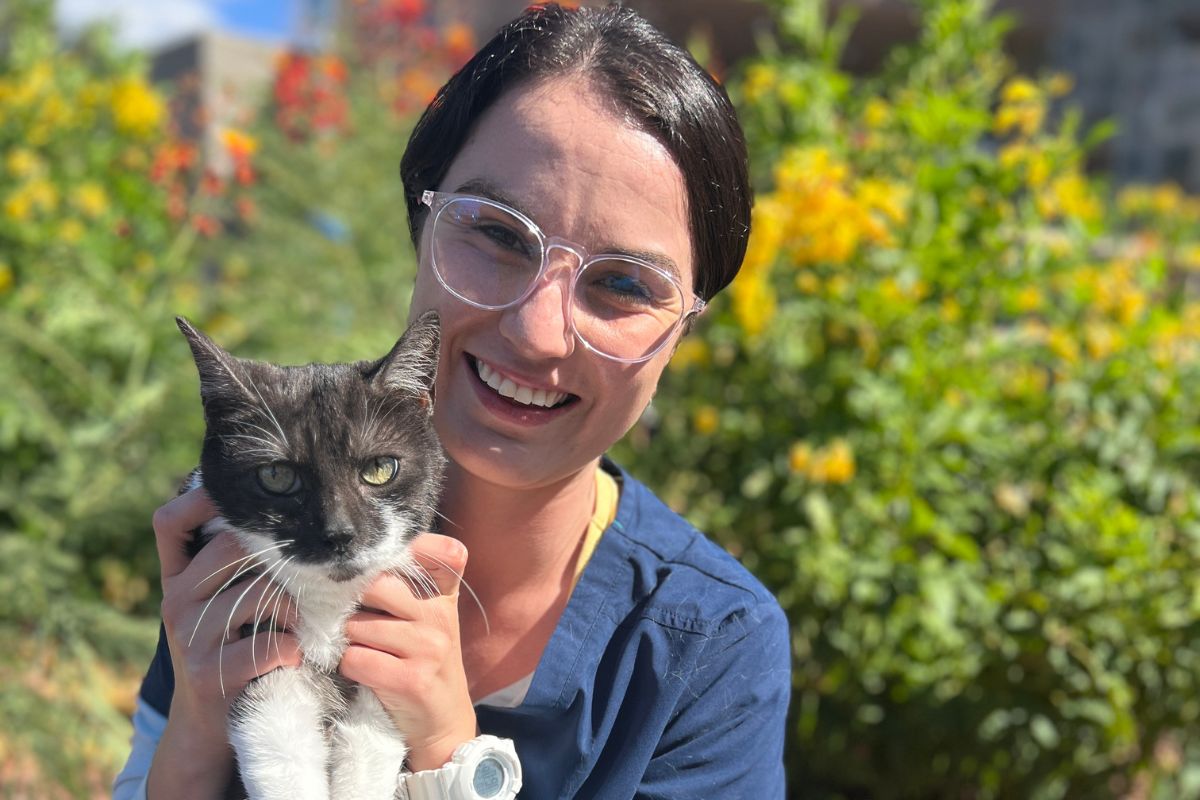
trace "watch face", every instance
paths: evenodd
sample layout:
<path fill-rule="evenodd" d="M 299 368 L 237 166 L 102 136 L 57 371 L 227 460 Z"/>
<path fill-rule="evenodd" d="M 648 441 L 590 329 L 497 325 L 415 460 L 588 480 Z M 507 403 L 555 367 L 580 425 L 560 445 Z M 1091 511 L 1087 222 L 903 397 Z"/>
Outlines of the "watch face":
<path fill-rule="evenodd" d="M 480 760 L 476 766 L 472 782 L 473 788 L 479 798 L 492 798 L 500 796 L 506 785 L 506 771 L 504 765 L 496 758 L 489 756 Z"/>

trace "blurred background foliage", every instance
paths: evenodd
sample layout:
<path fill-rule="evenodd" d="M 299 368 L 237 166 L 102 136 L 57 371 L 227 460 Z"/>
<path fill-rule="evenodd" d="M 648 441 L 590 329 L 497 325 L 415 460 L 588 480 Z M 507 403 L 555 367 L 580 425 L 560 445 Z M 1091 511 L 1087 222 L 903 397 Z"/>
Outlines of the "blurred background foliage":
<path fill-rule="evenodd" d="M 775 0 L 779 35 L 725 78 L 748 130 L 757 189 L 754 230 L 742 275 L 680 347 L 653 407 L 615 455 L 747 564 L 777 593 L 792 623 L 796 672 L 787 764 L 794 795 L 818 798 L 1200 797 L 1200 526 L 1198 385 L 1200 348 L 1200 201 L 1171 185 L 1114 187 L 1084 169 L 1088 151 L 1110 132 L 1083 129 L 1071 107 L 1068 75 L 1018 76 L 1000 47 L 1007 23 L 982 0 L 920 0 L 921 34 L 868 79 L 845 74 L 838 61 L 854 18 L 833 15 L 820 0 Z M 149 86 L 143 62 L 115 50 L 101 29 L 64 48 L 55 38 L 46 0 L 15 0 L 0 12 L 0 386 L 0 790 L 8 796 L 101 796 L 125 755 L 133 696 L 157 635 L 157 565 L 149 516 L 193 465 L 202 431 L 194 370 L 171 316 L 182 313 L 237 353 L 285 362 L 357 359 L 384 352 L 402 326 L 413 269 L 396 166 L 415 114 L 473 46 L 464 31 L 425 28 L 420 3 L 362 4 L 342 52 L 283 56 L 258 117 L 221 135 L 232 168 L 218 175 L 170 127 L 170 91 Z"/>

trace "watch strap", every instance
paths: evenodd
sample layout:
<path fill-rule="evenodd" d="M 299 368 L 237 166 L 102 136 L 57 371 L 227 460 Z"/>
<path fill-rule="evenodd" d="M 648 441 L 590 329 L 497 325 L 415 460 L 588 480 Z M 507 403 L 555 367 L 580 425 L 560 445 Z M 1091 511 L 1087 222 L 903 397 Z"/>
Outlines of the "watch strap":
<path fill-rule="evenodd" d="M 462 765 L 451 762 L 440 768 L 405 774 L 401 782 L 407 800 L 459 800 L 450 795 L 453 782 L 459 771 L 463 769 Z"/>

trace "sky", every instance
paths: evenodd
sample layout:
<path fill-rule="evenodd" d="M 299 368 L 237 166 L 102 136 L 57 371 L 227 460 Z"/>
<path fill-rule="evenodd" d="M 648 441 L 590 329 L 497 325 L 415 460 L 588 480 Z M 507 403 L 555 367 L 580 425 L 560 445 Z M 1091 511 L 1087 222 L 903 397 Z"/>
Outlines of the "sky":
<path fill-rule="evenodd" d="M 56 16 L 60 29 L 68 33 L 75 32 L 88 23 L 105 19 L 115 19 L 118 40 L 124 45 L 135 48 L 153 49 L 190 34 L 207 29 L 219 29 L 259 39 L 280 40 L 288 37 L 294 30 L 297 0 L 56 0 Z"/>

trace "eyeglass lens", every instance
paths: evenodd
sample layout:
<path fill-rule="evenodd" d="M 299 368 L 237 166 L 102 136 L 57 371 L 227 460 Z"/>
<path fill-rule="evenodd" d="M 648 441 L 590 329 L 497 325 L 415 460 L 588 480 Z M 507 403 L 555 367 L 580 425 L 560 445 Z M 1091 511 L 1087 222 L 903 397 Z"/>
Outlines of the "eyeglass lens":
<path fill-rule="evenodd" d="M 449 201 L 435 219 L 431 240 L 434 266 L 447 288 L 468 302 L 484 308 L 503 308 L 521 298 L 539 275 L 546 250 L 537 230 L 505 207 L 477 198 L 456 198 Z M 685 313 L 682 291 L 666 274 L 653 267 L 622 257 L 591 259 L 574 279 L 572 317 L 576 332 L 593 349 L 619 359 L 637 359 L 659 348 Z"/>

